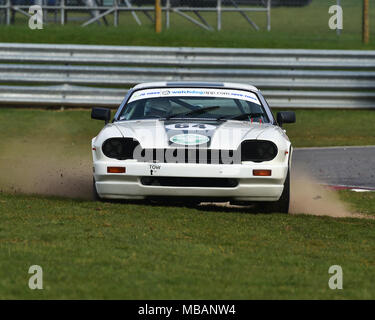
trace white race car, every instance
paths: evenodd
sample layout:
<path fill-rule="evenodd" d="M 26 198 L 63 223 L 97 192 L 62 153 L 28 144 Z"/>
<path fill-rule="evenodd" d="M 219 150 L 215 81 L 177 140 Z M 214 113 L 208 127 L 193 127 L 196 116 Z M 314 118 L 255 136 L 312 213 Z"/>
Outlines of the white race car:
<path fill-rule="evenodd" d="M 230 83 L 157 82 L 140 84 L 129 90 L 111 122 L 111 109 L 101 108 L 92 108 L 92 119 L 104 120 L 106 124 L 97 136 L 92 139 L 92 148 L 94 179 L 94 194 L 97 199 L 162 199 L 204 202 L 221 201 L 229 201 L 233 204 L 245 204 L 260 202 L 278 212 L 288 212 L 290 195 L 290 169 L 292 154 L 292 147 L 290 141 L 282 128 L 282 124 L 295 122 L 295 112 L 279 112 L 275 119 L 266 101 L 258 89 L 249 85 Z"/>

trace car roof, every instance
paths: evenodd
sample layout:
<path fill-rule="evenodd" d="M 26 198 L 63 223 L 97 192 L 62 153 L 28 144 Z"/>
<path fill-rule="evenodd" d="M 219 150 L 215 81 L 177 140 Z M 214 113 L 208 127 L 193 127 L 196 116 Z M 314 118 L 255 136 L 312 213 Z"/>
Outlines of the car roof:
<path fill-rule="evenodd" d="M 163 88 L 163 87 L 167 88 L 174 87 L 201 87 L 210 88 L 214 87 L 222 88 L 239 89 L 248 90 L 257 92 L 259 91 L 256 87 L 251 85 L 238 83 L 220 82 L 205 82 L 183 81 L 172 81 L 170 82 L 153 82 L 141 83 L 137 85 L 133 89 L 135 90 L 153 88 Z"/>

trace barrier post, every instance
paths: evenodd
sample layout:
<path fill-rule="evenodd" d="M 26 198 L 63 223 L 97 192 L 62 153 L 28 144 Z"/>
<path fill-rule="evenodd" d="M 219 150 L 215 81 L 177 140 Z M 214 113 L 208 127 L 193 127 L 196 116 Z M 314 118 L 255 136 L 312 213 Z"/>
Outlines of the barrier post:
<path fill-rule="evenodd" d="M 271 0 L 268 0 L 267 3 L 267 31 L 271 31 Z"/>
<path fill-rule="evenodd" d="M 6 16 L 6 24 L 9 25 L 10 25 L 11 19 L 11 1 L 9 0 L 7 0 Z"/>
<path fill-rule="evenodd" d="M 217 0 L 217 30 L 220 31 L 221 29 L 221 5 L 222 1 L 221 0 Z"/>
<path fill-rule="evenodd" d="M 114 12 L 114 26 L 117 27 L 118 25 L 119 16 L 118 5 L 118 1 L 116 0 L 114 0 L 115 11 Z"/>
<path fill-rule="evenodd" d="M 169 29 L 170 27 L 170 13 L 171 5 L 170 0 L 167 0 L 166 3 L 166 28 Z"/>
<path fill-rule="evenodd" d="M 60 0 L 60 19 L 61 25 L 64 25 L 65 23 L 65 0 Z"/>
<path fill-rule="evenodd" d="M 369 34 L 369 0 L 364 0 L 363 3 L 363 42 L 364 44 L 368 44 L 370 35 Z"/>
<path fill-rule="evenodd" d="M 155 31 L 156 33 L 160 33 L 162 29 L 162 13 L 161 4 L 161 0 L 155 0 Z"/>

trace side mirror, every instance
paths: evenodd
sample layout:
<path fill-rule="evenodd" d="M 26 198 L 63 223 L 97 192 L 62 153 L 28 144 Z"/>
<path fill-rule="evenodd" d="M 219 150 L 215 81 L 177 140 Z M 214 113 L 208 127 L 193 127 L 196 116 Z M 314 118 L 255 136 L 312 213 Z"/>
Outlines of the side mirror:
<path fill-rule="evenodd" d="M 285 123 L 295 123 L 296 121 L 296 117 L 295 112 L 290 111 L 286 111 L 284 112 L 278 112 L 277 115 L 277 121 L 280 127 Z"/>
<path fill-rule="evenodd" d="M 92 108 L 91 117 L 92 119 L 103 120 L 105 121 L 105 125 L 106 124 L 110 121 L 111 117 L 111 110 L 107 108 L 103 108 L 95 107 L 96 108 Z"/>

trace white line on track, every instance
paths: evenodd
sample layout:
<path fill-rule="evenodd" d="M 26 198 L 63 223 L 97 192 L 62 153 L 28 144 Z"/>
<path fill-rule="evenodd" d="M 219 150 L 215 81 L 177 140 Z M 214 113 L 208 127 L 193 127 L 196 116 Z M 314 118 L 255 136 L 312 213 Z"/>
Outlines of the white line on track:
<path fill-rule="evenodd" d="M 370 145 L 372 146 L 341 146 L 323 147 L 306 147 L 294 148 L 294 150 L 321 150 L 328 149 L 326 150 L 344 149 L 356 149 L 367 148 L 365 149 L 375 148 L 375 145 Z"/>
<path fill-rule="evenodd" d="M 357 186 L 347 185 L 339 185 L 323 184 L 324 186 L 339 190 L 348 190 L 356 192 L 375 192 L 375 189 L 373 188 Z"/>

